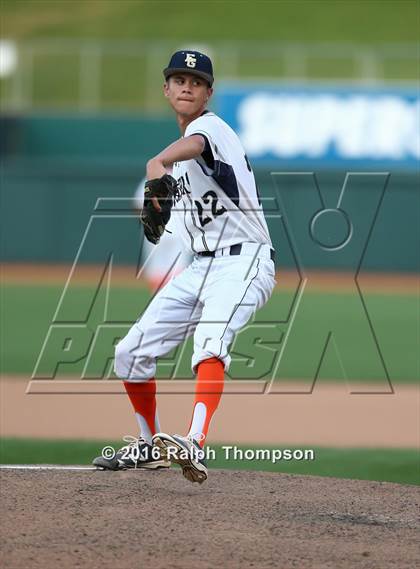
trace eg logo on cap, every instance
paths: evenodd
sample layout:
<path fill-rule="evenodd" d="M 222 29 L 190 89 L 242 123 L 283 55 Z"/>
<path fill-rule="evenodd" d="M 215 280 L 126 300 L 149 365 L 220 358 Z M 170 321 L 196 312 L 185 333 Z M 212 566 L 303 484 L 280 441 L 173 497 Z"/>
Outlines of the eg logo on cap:
<path fill-rule="evenodd" d="M 196 64 L 196 59 L 195 54 L 187 53 L 186 52 L 185 62 L 188 67 L 195 68 Z"/>
<path fill-rule="evenodd" d="M 172 75 L 186 73 L 186 72 L 204 79 L 208 83 L 209 87 L 212 87 L 214 81 L 212 63 L 209 57 L 197 51 L 192 50 L 188 51 L 176 51 L 172 56 L 168 66 L 163 71 L 163 73 L 166 81 Z"/>

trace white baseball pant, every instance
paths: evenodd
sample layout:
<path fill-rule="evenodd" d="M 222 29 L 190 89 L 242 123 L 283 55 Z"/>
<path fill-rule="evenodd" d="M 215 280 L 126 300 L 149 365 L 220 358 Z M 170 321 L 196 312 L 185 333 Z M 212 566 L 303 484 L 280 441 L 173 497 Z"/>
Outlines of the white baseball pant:
<path fill-rule="evenodd" d="M 257 310 L 265 304 L 270 297 L 275 285 L 274 263 L 270 258 L 270 246 L 249 243 L 243 244 L 241 255 L 229 255 L 229 247 L 218 250 L 215 258 L 196 256 L 190 266 L 172 280 L 157 293 L 144 313 L 117 345 L 115 351 L 115 372 L 118 377 L 130 381 L 143 382 L 155 376 L 157 358 L 166 354 L 194 333 L 194 350 L 192 360 L 193 373 L 201 361 L 214 357 L 220 358 L 228 371 L 230 363 L 229 349 L 237 332 L 246 324 Z"/>

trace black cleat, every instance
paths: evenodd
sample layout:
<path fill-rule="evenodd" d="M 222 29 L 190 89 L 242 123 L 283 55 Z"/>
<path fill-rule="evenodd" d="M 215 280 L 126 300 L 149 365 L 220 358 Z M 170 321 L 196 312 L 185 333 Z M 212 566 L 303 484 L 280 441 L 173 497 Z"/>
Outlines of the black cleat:
<path fill-rule="evenodd" d="M 208 475 L 207 465 L 204 459 L 204 452 L 196 440 L 189 437 L 185 437 L 178 435 L 170 435 L 163 433 L 158 433 L 153 436 L 153 444 L 157 446 L 161 451 L 162 458 L 169 460 L 178 464 L 182 467 L 182 474 L 191 482 L 197 482 L 201 484 L 207 479 Z"/>
<path fill-rule="evenodd" d="M 136 438 L 128 435 L 122 438 L 124 441 L 129 443 L 116 452 L 112 453 L 112 447 L 105 447 L 101 456 L 98 457 L 93 460 L 93 465 L 102 470 L 112 470 L 114 471 L 132 469 L 149 469 L 170 468 L 171 462 L 161 457 L 159 449 L 153 445 L 151 445 L 142 438 Z"/>

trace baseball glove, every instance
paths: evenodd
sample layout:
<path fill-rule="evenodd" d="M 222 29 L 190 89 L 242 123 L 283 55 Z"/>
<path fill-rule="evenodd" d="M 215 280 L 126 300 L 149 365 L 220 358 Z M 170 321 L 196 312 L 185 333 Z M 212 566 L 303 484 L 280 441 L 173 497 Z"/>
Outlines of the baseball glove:
<path fill-rule="evenodd" d="M 145 183 L 144 198 L 144 203 L 140 218 L 141 223 L 144 225 L 144 232 L 146 237 L 151 243 L 155 244 L 159 243 L 160 237 L 164 233 L 165 227 L 170 219 L 173 199 L 177 186 L 177 181 L 170 175 L 166 174 L 160 178 L 150 180 Z M 160 212 L 156 205 L 156 200 L 160 207 Z"/>

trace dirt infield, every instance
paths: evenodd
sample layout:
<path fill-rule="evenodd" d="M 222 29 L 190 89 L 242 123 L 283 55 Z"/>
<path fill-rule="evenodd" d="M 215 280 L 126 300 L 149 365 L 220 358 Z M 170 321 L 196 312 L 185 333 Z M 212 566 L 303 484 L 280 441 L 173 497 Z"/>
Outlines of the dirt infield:
<path fill-rule="evenodd" d="M 0 265 L 0 282 L 7 284 L 30 284 L 35 285 L 52 284 L 64 286 L 71 274 L 71 283 L 88 285 L 97 284 L 103 272 L 104 267 L 99 265 L 79 265 L 72 271 L 72 265 L 55 264 L 4 263 Z M 378 273 L 368 272 L 359 274 L 357 281 L 363 292 L 391 293 L 419 293 L 420 289 L 419 274 L 401 273 Z M 321 291 L 354 292 L 354 274 L 346 272 L 324 271 L 310 271 L 305 274 L 312 291 Z M 141 286 L 148 287 L 147 283 L 140 275 L 136 275 L 136 268 L 132 266 L 114 266 L 112 270 L 112 281 L 115 285 L 136 287 Z M 295 290 L 299 283 L 298 271 L 286 270 L 277 271 L 277 290 Z"/>
<path fill-rule="evenodd" d="M 155 569 L 254 568 L 309 569 L 411 569 L 420 565 L 420 552 L 418 546 L 418 511 L 420 490 L 415 487 L 384 483 L 304 477 L 270 473 L 212 471 L 209 480 L 200 487 L 188 483 L 177 469 L 163 472 L 122 472 L 0 471 L 2 505 L 1 540 L 3 568 L 124 568 L 151 567 Z"/>
<path fill-rule="evenodd" d="M 209 442 L 232 442 L 236 444 L 277 444 L 300 445 L 304 444 L 346 447 L 376 447 L 419 448 L 418 424 L 420 391 L 417 385 L 394 385 L 394 393 L 380 393 L 380 386 L 362 385 L 363 389 L 372 393 L 351 393 L 347 385 L 320 381 L 312 393 L 291 393 L 264 395 L 257 393 L 236 393 L 227 386 L 210 433 Z M 120 381 L 78 382 L 71 386 L 63 384 L 68 392 L 52 392 L 63 382 L 47 381 L 51 394 L 33 392 L 27 395 L 28 377 L 1 377 L 0 382 L 0 431 L 2 436 L 19 437 L 118 440 L 124 435 L 137 433 L 137 426 L 130 403 Z M 194 396 L 190 393 L 166 394 L 158 381 L 158 405 L 162 428 L 171 432 L 183 432 L 187 429 Z M 290 385 L 296 392 L 299 385 L 296 381 Z"/>

